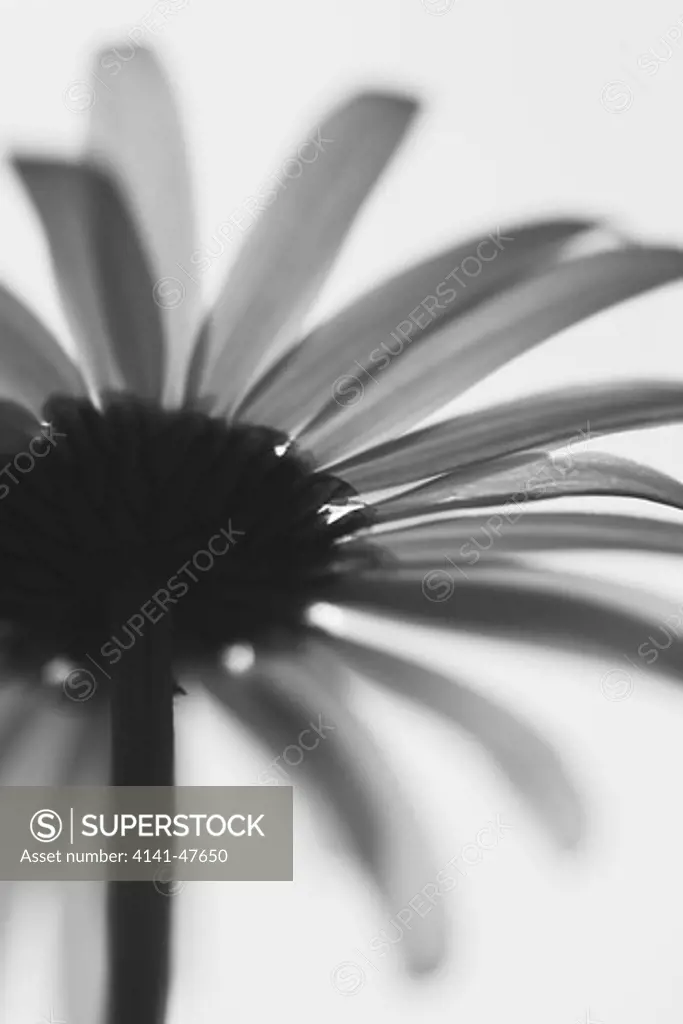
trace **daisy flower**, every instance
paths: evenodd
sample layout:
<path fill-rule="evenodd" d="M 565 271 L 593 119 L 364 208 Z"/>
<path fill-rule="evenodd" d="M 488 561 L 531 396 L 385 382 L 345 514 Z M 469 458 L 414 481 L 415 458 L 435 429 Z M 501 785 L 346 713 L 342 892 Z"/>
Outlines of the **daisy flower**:
<path fill-rule="evenodd" d="M 582 831 L 582 805 L 559 756 L 519 717 L 458 679 L 355 639 L 344 628 L 344 608 L 523 642 L 621 652 L 636 629 L 646 633 L 658 612 L 643 599 L 635 608 L 620 589 L 532 566 L 525 554 L 549 548 L 674 545 L 671 526 L 623 516 L 529 512 L 515 522 L 509 504 L 576 494 L 618 494 L 682 507 L 681 484 L 623 458 L 574 452 L 567 464 L 546 454 L 582 437 L 670 422 L 683 417 L 681 388 L 665 383 L 564 388 L 422 425 L 435 411 L 511 360 L 576 322 L 683 275 L 682 252 L 605 237 L 601 225 L 583 219 L 554 219 L 499 228 L 460 243 L 377 285 L 324 322 L 305 331 L 302 325 L 363 204 L 410 128 L 418 108 L 413 98 L 381 92 L 360 92 L 325 116 L 248 205 L 255 217 L 222 292 L 206 316 L 189 267 L 198 267 L 186 158 L 171 95 L 154 55 L 141 47 L 95 92 L 86 154 L 77 161 L 17 154 L 13 164 L 41 222 L 79 359 L 73 360 L 17 295 L 0 290 L 1 442 L 0 612 L 6 677 L 0 722 L 0 769 L 3 783 L 16 782 L 11 765 L 39 721 L 61 723 L 61 753 L 51 768 L 55 784 L 93 781 L 92 764 L 107 757 L 110 785 L 174 785 L 174 716 L 186 686 L 199 685 L 278 753 L 318 720 L 329 727 L 305 762 L 393 913 L 435 874 L 413 810 L 368 729 L 353 710 L 352 682 L 366 679 L 437 714 L 477 740 L 562 848 L 575 846 Z M 168 986 L 171 903 L 143 882 L 110 885 L 108 1021 L 163 1023 Z M 406 933 L 401 949 L 412 972 L 429 972 L 443 959 L 446 931 L 441 904 Z M 489 543 L 476 532 L 500 504 L 511 526 Z M 657 667 L 681 668 L 674 648 Z M 99 57 L 100 74 L 116 57 Z"/>

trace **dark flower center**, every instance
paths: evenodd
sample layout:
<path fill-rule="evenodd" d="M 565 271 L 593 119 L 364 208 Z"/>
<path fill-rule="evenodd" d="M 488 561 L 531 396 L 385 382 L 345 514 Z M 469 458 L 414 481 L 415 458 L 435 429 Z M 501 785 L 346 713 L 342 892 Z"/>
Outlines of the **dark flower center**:
<path fill-rule="evenodd" d="M 282 433 L 267 427 L 233 424 L 193 410 L 165 410 L 127 395 L 106 396 L 100 411 L 87 401 L 54 396 L 44 407 L 45 427 L 22 452 L 5 454 L 0 479 L 0 618 L 9 636 L 9 656 L 18 666 L 63 656 L 83 665 L 86 655 L 109 665 L 162 618 L 172 616 L 173 656 L 182 659 L 235 643 L 250 643 L 301 625 L 306 604 L 345 567 L 334 541 L 368 523 L 368 514 L 345 482 L 315 470 Z M 141 594 L 140 602 L 123 617 L 113 594 Z M 114 606 L 121 621 L 111 621 Z"/>

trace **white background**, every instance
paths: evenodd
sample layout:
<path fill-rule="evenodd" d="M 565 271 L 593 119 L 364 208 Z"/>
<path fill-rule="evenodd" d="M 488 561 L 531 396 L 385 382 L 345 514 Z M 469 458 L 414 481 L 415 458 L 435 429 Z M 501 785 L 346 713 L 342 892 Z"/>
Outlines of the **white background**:
<path fill-rule="evenodd" d="M 593 833 L 580 858 L 559 860 L 509 790 L 469 743 L 427 718 L 373 696 L 362 708 L 420 806 L 444 865 L 497 813 L 514 827 L 451 897 L 453 947 L 448 967 L 437 980 L 409 983 L 401 976 L 398 955 L 366 963 L 370 941 L 389 917 L 341 849 L 320 809 L 302 794 L 297 801 L 296 884 L 189 886 L 179 901 L 178 967 L 171 1024 L 258 1023 L 277 1013 L 302 1021 L 448 1021 L 577 1024 L 590 1018 L 609 1024 L 675 1024 L 683 1013 L 679 798 L 683 693 L 638 680 L 629 700 L 606 701 L 599 681 L 614 664 L 472 644 L 444 644 L 428 653 L 529 715 L 562 749 L 589 801 Z M 320 315 L 390 271 L 478 229 L 555 213 L 600 215 L 647 239 L 683 243 L 683 182 L 680 141 L 683 40 L 672 42 L 672 58 L 648 75 L 637 61 L 651 46 L 666 55 L 662 38 L 683 16 L 683 1 L 576 0 L 569 6 L 538 0 L 459 0 L 441 15 L 416 0 L 244 0 L 191 0 L 148 39 L 162 51 L 181 100 L 193 162 L 202 241 L 206 241 L 339 95 L 369 83 L 415 91 L 424 98 L 426 113 L 356 227 L 319 306 Z M 85 121 L 63 101 L 70 84 L 86 77 L 91 48 L 121 39 L 153 9 L 147 1 L 1 0 L 0 129 L 7 145 L 72 149 L 79 142 Z M 470 400 L 577 381 L 683 377 L 680 337 L 683 291 L 679 284 L 631 303 L 564 334 L 506 369 Z M 15 183 L 4 173 L 0 198 L 0 273 L 63 332 L 40 236 Z M 213 721 L 202 706 L 187 707 L 181 734 L 188 782 L 249 783 L 268 763 L 237 731 Z M 36 955 L 30 973 L 20 953 L 52 942 L 38 899 L 16 940 L 12 1023 L 68 1018 Z M 682 430 L 670 429 L 623 438 L 611 445 L 680 476 Z M 682 600 L 676 567 L 611 559 L 603 568 L 669 587 Z M 363 966 L 366 982 L 353 996 L 339 993 L 330 974 L 344 960 Z M 214 291 L 230 266 L 230 251 L 206 275 Z"/>

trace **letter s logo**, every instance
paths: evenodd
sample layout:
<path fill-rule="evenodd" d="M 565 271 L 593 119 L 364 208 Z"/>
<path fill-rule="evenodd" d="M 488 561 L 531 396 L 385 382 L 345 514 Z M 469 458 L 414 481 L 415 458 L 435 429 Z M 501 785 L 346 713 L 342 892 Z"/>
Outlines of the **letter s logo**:
<path fill-rule="evenodd" d="M 37 812 L 31 817 L 30 828 L 31 833 L 36 840 L 43 843 L 52 842 L 60 836 L 63 826 L 60 816 L 55 811 L 48 809 L 44 809 Z"/>
<path fill-rule="evenodd" d="M 355 404 L 362 399 L 364 392 L 364 387 L 359 378 L 353 375 L 344 375 L 335 380 L 332 390 L 332 394 L 335 401 L 338 405 L 345 407 Z"/>

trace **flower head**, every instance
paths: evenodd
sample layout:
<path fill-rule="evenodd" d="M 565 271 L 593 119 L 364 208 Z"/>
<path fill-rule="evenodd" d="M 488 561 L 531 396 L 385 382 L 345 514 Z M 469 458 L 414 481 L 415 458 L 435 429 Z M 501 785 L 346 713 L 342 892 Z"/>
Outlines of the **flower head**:
<path fill-rule="evenodd" d="M 527 511 L 528 503 L 571 494 L 618 494 L 682 507 L 681 484 L 629 461 L 572 450 L 561 457 L 548 454 L 600 434 L 681 419 L 683 396 L 671 383 L 567 388 L 421 426 L 441 406 L 557 332 L 622 300 L 682 277 L 683 254 L 674 249 L 631 244 L 586 219 L 557 219 L 492 229 L 373 287 L 350 306 L 308 331 L 301 326 L 360 208 L 407 132 L 418 110 L 412 98 L 361 92 L 324 118 L 248 206 L 253 223 L 223 290 L 208 315 L 201 313 L 197 254 L 185 154 L 165 79 L 151 53 L 141 48 L 96 97 L 87 154 L 79 162 L 18 155 L 14 164 L 42 223 L 79 356 L 75 363 L 16 295 L 0 290 L 0 356 L 3 368 L 0 599 L 6 668 L 16 679 L 0 727 L 0 768 L 7 770 L 35 715 L 67 694 L 77 723 L 76 739 L 58 771 L 59 782 L 82 781 L 93 745 L 109 747 L 109 782 L 118 786 L 174 783 L 173 710 L 190 684 L 201 684 L 262 740 L 280 751 L 321 714 L 331 728 L 306 763 L 392 909 L 403 904 L 432 874 L 412 809 L 349 698 L 355 674 L 430 709 L 477 739 L 562 847 L 575 846 L 582 831 L 582 805 L 558 755 L 520 718 L 458 679 L 354 638 L 346 629 L 345 608 L 523 641 L 614 650 L 651 619 L 644 603 L 635 610 L 618 590 L 538 568 L 525 556 L 550 548 L 633 546 L 675 548 L 677 541 L 664 523 L 621 516 Z M 147 886 L 116 883 L 110 900 L 110 1020 L 163 1021 L 170 907 Z M 441 905 L 413 927 L 401 948 L 412 971 L 430 971 L 443 959 L 445 928 Z M 681 667 L 673 650 L 659 667 Z"/>

